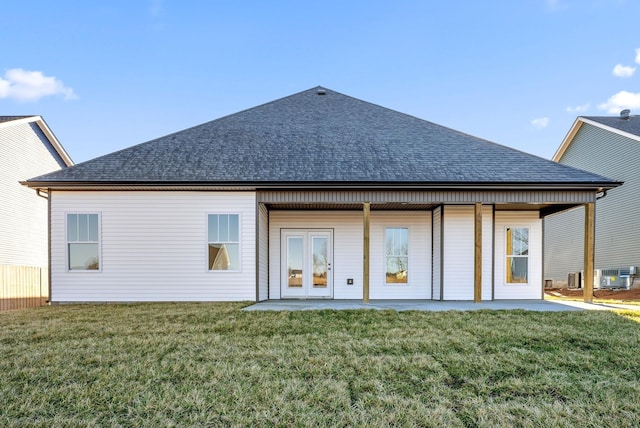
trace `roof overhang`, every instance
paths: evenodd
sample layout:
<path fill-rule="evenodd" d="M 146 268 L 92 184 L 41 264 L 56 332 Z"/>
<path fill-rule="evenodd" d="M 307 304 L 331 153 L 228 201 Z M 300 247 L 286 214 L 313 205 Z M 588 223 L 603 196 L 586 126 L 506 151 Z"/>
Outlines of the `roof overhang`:
<path fill-rule="evenodd" d="M 20 184 L 36 189 L 45 190 L 62 190 L 85 191 L 89 190 L 104 191 L 122 190 L 135 191 L 242 191 L 277 190 L 426 190 L 446 190 L 457 191 L 470 190 L 474 191 L 485 190 L 524 191 L 539 190 L 573 190 L 601 192 L 620 186 L 623 182 L 587 182 L 545 183 L 526 182 L 512 183 L 485 183 L 481 182 L 465 183 L 438 182 L 434 183 L 420 183 L 402 182 L 398 183 L 362 182 L 304 182 L 246 183 L 239 182 L 227 183 L 181 182 L 90 182 L 24 181 Z"/>
<path fill-rule="evenodd" d="M 620 135 L 640 142 L 640 136 L 597 122 L 584 117 L 577 117 L 572 126 L 552 158 L 553 162 L 559 162 L 570 145 L 578 132 L 585 123 L 608 131 Z"/>

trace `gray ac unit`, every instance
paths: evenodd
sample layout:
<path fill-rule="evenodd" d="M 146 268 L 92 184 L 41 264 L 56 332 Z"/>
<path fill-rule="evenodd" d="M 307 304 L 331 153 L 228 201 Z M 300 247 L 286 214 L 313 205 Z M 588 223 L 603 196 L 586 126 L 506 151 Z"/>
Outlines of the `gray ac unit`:
<path fill-rule="evenodd" d="M 576 289 L 581 288 L 581 276 L 580 272 L 571 272 L 568 274 L 568 278 L 567 285 L 569 289 Z"/>
<path fill-rule="evenodd" d="M 602 269 L 601 272 L 599 284 L 599 288 L 604 289 L 628 289 L 630 286 L 631 278 L 630 273 L 630 269 L 626 268 L 617 269 Z"/>

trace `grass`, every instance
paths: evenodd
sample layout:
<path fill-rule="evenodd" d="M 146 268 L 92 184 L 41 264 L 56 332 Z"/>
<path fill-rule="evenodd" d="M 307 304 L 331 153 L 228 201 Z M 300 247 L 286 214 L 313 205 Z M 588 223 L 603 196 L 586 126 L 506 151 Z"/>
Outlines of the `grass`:
<path fill-rule="evenodd" d="M 0 426 L 454 426 L 581 426 L 640 426 L 640 313 L 596 311 L 545 313 L 518 311 L 428 312 L 357 311 L 271 312 L 240 312 L 241 304 L 191 304 L 82 305 L 49 307 L 0 313 Z"/>

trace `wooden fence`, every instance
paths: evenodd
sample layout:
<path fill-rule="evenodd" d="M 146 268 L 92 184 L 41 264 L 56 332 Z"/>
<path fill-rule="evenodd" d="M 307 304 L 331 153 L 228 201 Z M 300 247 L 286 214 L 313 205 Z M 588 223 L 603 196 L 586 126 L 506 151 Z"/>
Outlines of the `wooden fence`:
<path fill-rule="evenodd" d="M 44 268 L 24 266 L 0 265 L 0 310 L 20 309 L 37 306 L 45 305 L 48 299 L 48 269 Z"/>

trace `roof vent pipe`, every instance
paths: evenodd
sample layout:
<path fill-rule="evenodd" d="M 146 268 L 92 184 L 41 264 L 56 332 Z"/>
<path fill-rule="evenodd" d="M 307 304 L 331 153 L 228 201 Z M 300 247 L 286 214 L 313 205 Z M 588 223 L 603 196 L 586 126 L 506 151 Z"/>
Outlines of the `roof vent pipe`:
<path fill-rule="evenodd" d="M 630 111 L 629 109 L 625 109 L 620 112 L 620 118 L 625 120 L 629 119 L 630 115 Z"/>

